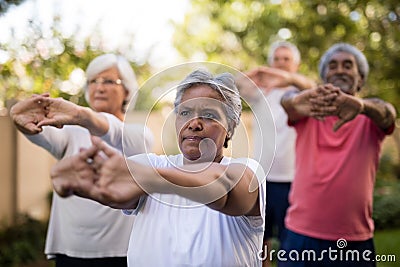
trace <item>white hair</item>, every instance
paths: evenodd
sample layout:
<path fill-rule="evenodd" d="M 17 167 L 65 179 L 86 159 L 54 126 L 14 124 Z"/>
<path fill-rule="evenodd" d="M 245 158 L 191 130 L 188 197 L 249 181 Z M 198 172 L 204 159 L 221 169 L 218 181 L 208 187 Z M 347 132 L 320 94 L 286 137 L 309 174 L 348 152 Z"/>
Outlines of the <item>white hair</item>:
<path fill-rule="evenodd" d="M 109 53 L 97 57 L 90 62 L 86 70 L 86 77 L 87 81 L 91 80 L 100 73 L 113 67 L 117 68 L 119 74 L 122 81 L 122 84 L 128 93 L 123 103 L 122 109 L 125 110 L 127 104 L 130 102 L 132 106 L 135 104 L 138 89 L 138 85 L 135 74 L 130 64 L 126 58 L 120 55 L 113 54 Z M 90 106 L 89 95 L 87 85 L 85 88 L 85 98 Z"/>
<path fill-rule="evenodd" d="M 336 43 L 329 48 L 323 55 L 320 60 L 319 66 L 318 66 L 320 77 L 325 81 L 326 79 L 327 67 L 333 55 L 339 52 L 345 52 L 351 54 L 355 57 L 359 73 L 363 77 L 364 81 L 367 79 L 369 71 L 369 65 L 367 60 L 365 56 L 359 49 L 354 46 L 347 43 Z"/>
<path fill-rule="evenodd" d="M 268 64 L 271 66 L 273 64 L 274 56 L 275 53 L 278 48 L 283 47 L 287 48 L 292 51 L 294 63 L 299 64 L 300 64 L 301 58 L 300 52 L 299 51 L 297 47 L 293 44 L 289 42 L 285 41 L 277 41 L 273 43 L 272 43 L 269 49 L 268 56 Z"/>
<path fill-rule="evenodd" d="M 214 76 L 210 72 L 206 70 L 201 69 L 192 72 L 178 85 L 176 97 L 174 103 L 175 108 L 175 112 L 177 112 L 177 108 L 181 101 L 183 93 L 188 89 L 194 86 L 204 84 L 215 90 L 222 96 L 225 108 L 227 118 L 228 122 L 228 131 L 230 134 L 228 140 L 231 138 L 237 125 L 239 124 L 242 107 L 240 95 L 238 90 L 235 84 L 233 75 L 229 73 L 224 73 Z M 227 147 L 227 143 L 223 146 Z"/>

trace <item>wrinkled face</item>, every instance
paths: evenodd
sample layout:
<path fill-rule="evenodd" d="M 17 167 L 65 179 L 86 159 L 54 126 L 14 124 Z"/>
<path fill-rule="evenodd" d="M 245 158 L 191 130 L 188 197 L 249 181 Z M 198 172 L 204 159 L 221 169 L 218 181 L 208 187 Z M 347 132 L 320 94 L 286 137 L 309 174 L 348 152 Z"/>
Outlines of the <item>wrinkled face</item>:
<path fill-rule="evenodd" d="M 292 52 L 289 48 L 285 47 L 280 47 L 275 50 L 272 65 L 270 66 L 276 68 L 290 72 L 297 72 L 298 68 L 298 64 L 294 62 L 294 57 Z"/>
<path fill-rule="evenodd" d="M 110 113 L 115 115 L 121 112 L 123 102 L 127 95 L 127 92 L 121 82 L 118 71 L 116 68 L 113 67 L 100 73 L 90 80 L 88 82 L 88 86 L 90 106 L 95 110 L 99 112 L 105 112 Z"/>
<path fill-rule="evenodd" d="M 223 101 L 221 95 L 215 90 L 206 85 L 197 85 L 187 89 L 183 93 L 181 102 L 177 109 L 176 120 L 175 124 L 178 137 L 178 141 L 180 149 L 186 160 L 190 161 L 201 162 L 211 161 L 220 162 L 223 156 L 223 146 L 227 133 L 228 125 Z"/>
<path fill-rule="evenodd" d="M 331 58 L 328 63 L 325 78 L 327 83 L 330 83 L 340 88 L 343 92 L 348 94 L 353 95 L 360 89 L 363 83 L 363 79 L 359 73 L 358 68 L 355 57 L 351 54 L 346 52 L 336 52 Z"/>

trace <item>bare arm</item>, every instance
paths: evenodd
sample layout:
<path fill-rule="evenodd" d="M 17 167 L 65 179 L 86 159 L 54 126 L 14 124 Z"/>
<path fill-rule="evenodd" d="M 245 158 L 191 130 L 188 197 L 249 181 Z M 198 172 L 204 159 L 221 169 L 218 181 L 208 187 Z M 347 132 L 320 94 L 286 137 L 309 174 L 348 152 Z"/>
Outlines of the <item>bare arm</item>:
<path fill-rule="evenodd" d="M 294 86 L 300 90 L 315 88 L 317 85 L 315 81 L 309 78 L 308 77 L 298 73 L 289 73 L 289 79 L 288 84 Z"/>
<path fill-rule="evenodd" d="M 249 168 L 241 164 L 233 164 L 226 166 L 216 163 L 186 165 L 181 168 L 156 168 L 133 161 L 127 160 L 129 169 L 121 155 L 97 138 L 92 138 L 94 146 L 88 150 L 82 152 L 77 156 L 62 160 L 53 168 L 52 175 L 54 188 L 62 196 L 67 196 L 72 192 L 77 195 L 95 200 L 103 204 L 116 208 L 122 208 L 126 209 L 135 208 L 141 196 L 152 193 L 170 193 L 179 195 L 207 205 L 212 208 L 231 215 L 259 215 L 258 188 L 258 179 L 253 179 L 254 175 Z M 99 156 L 99 150 L 107 156 L 107 160 Z M 87 158 L 93 158 L 93 164 L 87 163 Z M 93 173 L 90 173 L 89 169 L 93 169 Z"/>
<path fill-rule="evenodd" d="M 261 66 L 252 71 L 247 73 L 248 77 L 253 80 L 253 82 L 267 92 L 274 88 L 285 88 L 289 86 L 293 86 L 300 90 L 310 89 L 316 87 L 316 83 L 311 79 L 303 75 L 298 73 L 294 73 L 279 69 L 263 66 Z"/>
<path fill-rule="evenodd" d="M 164 193 L 174 193 L 197 202 L 205 204 L 214 209 L 226 214 L 235 216 L 244 215 L 259 215 L 258 188 L 258 180 L 254 177 L 254 173 L 245 165 L 236 163 L 224 166 L 218 163 L 208 163 L 206 164 L 198 164 L 181 166 L 181 168 L 160 168 L 156 169 L 156 176 L 154 177 L 152 187 L 155 192 Z M 257 182 L 256 186 L 250 185 Z M 250 188 L 257 188 L 251 191 Z"/>
<path fill-rule="evenodd" d="M 135 208 L 141 196 L 146 194 L 138 185 L 132 177 L 126 164 L 125 160 L 119 152 L 108 146 L 102 143 L 106 149 L 101 151 L 105 154 L 101 154 L 98 146 L 93 146 L 88 149 L 83 149 L 79 154 L 62 159 L 54 165 L 51 171 L 51 176 L 54 190 L 62 197 L 67 197 L 74 194 L 86 198 L 94 200 L 100 203 L 114 208 L 125 209 L 130 209 Z M 98 143 L 102 142 L 97 140 Z"/>
<path fill-rule="evenodd" d="M 380 128 L 385 131 L 393 125 L 395 121 L 396 117 L 396 111 L 393 105 L 380 99 L 376 98 L 371 98 L 367 99 L 362 99 L 363 105 L 362 114 L 364 114 L 373 120 L 378 126 Z"/>
<path fill-rule="evenodd" d="M 242 75 L 242 74 L 235 77 L 235 82 L 240 93 L 241 97 L 243 97 L 247 102 L 251 103 L 256 101 L 263 97 L 263 93 L 262 92 L 255 82 L 253 77 L 252 76 L 251 72 L 249 72 L 245 74 L 247 75 Z"/>
<path fill-rule="evenodd" d="M 46 112 L 45 107 L 43 102 L 43 98 L 46 98 L 50 95 L 46 94 L 41 95 L 35 95 L 25 100 L 21 101 L 17 103 L 12 107 L 10 111 L 10 115 L 17 129 L 23 133 L 27 135 L 32 135 L 40 133 L 42 129 L 40 125 L 37 125 L 46 117 Z"/>
<path fill-rule="evenodd" d="M 339 108 L 339 104 L 335 101 L 338 99 L 339 89 L 329 84 L 324 85 L 320 85 L 316 88 L 299 92 L 298 90 L 291 90 L 284 94 L 281 100 L 282 105 L 288 115 L 289 121 L 294 122 L 306 117 L 312 117 L 316 119 L 321 120 L 326 116 L 333 115 L 337 115 L 340 113 Z M 346 112 L 342 112 L 342 114 L 346 114 Z"/>
<path fill-rule="evenodd" d="M 38 125 L 40 127 L 48 125 L 50 126 L 61 127 L 64 125 L 79 125 L 89 130 L 92 135 L 101 136 L 107 133 L 109 126 L 108 121 L 105 116 L 89 108 L 80 106 L 68 101 L 61 98 L 48 98 L 46 101 L 48 114 L 47 112 L 46 118 L 41 121 Z"/>
<path fill-rule="evenodd" d="M 334 126 L 333 130 L 336 131 L 345 123 L 354 119 L 358 114 L 364 114 L 370 118 L 378 127 L 385 131 L 394 124 L 396 116 L 395 108 L 389 103 L 377 98 L 364 99 L 342 92 L 339 88 L 329 84 L 327 84 L 321 87 L 324 94 L 331 94 L 336 95 L 333 100 L 325 104 L 332 106 L 332 110 L 325 115 L 334 115 L 338 116 L 339 120 Z"/>
<path fill-rule="evenodd" d="M 339 119 L 332 129 L 336 131 L 347 122 L 352 120 L 359 114 L 364 114 L 370 118 L 384 131 L 391 127 L 395 121 L 396 115 L 395 109 L 391 104 L 376 98 L 366 99 L 362 99 L 355 96 L 344 93 L 339 88 L 329 84 L 319 85 L 316 90 L 308 90 L 303 92 L 289 91 L 282 98 L 281 103 L 288 115 L 290 121 L 294 122 L 300 119 L 308 116 L 320 119 L 326 116 L 333 115 L 337 116 Z"/>

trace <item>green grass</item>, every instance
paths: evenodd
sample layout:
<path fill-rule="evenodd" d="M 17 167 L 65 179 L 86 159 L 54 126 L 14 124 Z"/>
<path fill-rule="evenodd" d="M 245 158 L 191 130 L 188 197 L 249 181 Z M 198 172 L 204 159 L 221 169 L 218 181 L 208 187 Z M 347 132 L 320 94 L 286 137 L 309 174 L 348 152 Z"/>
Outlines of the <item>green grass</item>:
<path fill-rule="evenodd" d="M 376 254 L 377 255 L 382 258 L 390 255 L 394 255 L 396 261 L 388 262 L 389 261 L 383 262 L 377 262 L 377 267 L 396 267 L 400 266 L 400 229 L 392 229 L 390 230 L 382 230 L 376 231 L 374 235 L 374 239 Z M 270 267 L 276 267 L 277 264 L 275 260 Z M 273 245 L 274 249 L 278 249 L 276 244 Z"/>
<path fill-rule="evenodd" d="M 374 237 L 375 246 L 376 250 L 376 254 L 381 256 L 395 255 L 396 261 L 394 262 L 378 262 L 376 267 L 394 267 L 400 265 L 400 229 L 395 229 L 391 230 L 384 230 L 376 231 Z"/>

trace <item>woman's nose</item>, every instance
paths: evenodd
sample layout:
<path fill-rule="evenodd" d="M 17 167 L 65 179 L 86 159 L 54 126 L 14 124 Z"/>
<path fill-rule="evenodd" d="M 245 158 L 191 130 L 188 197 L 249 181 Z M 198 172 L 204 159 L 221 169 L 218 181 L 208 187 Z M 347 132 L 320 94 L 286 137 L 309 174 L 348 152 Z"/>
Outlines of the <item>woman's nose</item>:
<path fill-rule="evenodd" d="M 97 92 L 101 92 L 101 93 L 105 91 L 104 86 L 102 83 L 96 83 L 94 88 Z"/>
<path fill-rule="evenodd" d="M 201 117 L 194 117 L 196 118 L 192 118 L 188 123 L 188 128 L 191 130 L 198 131 L 203 129 L 203 121 Z"/>

